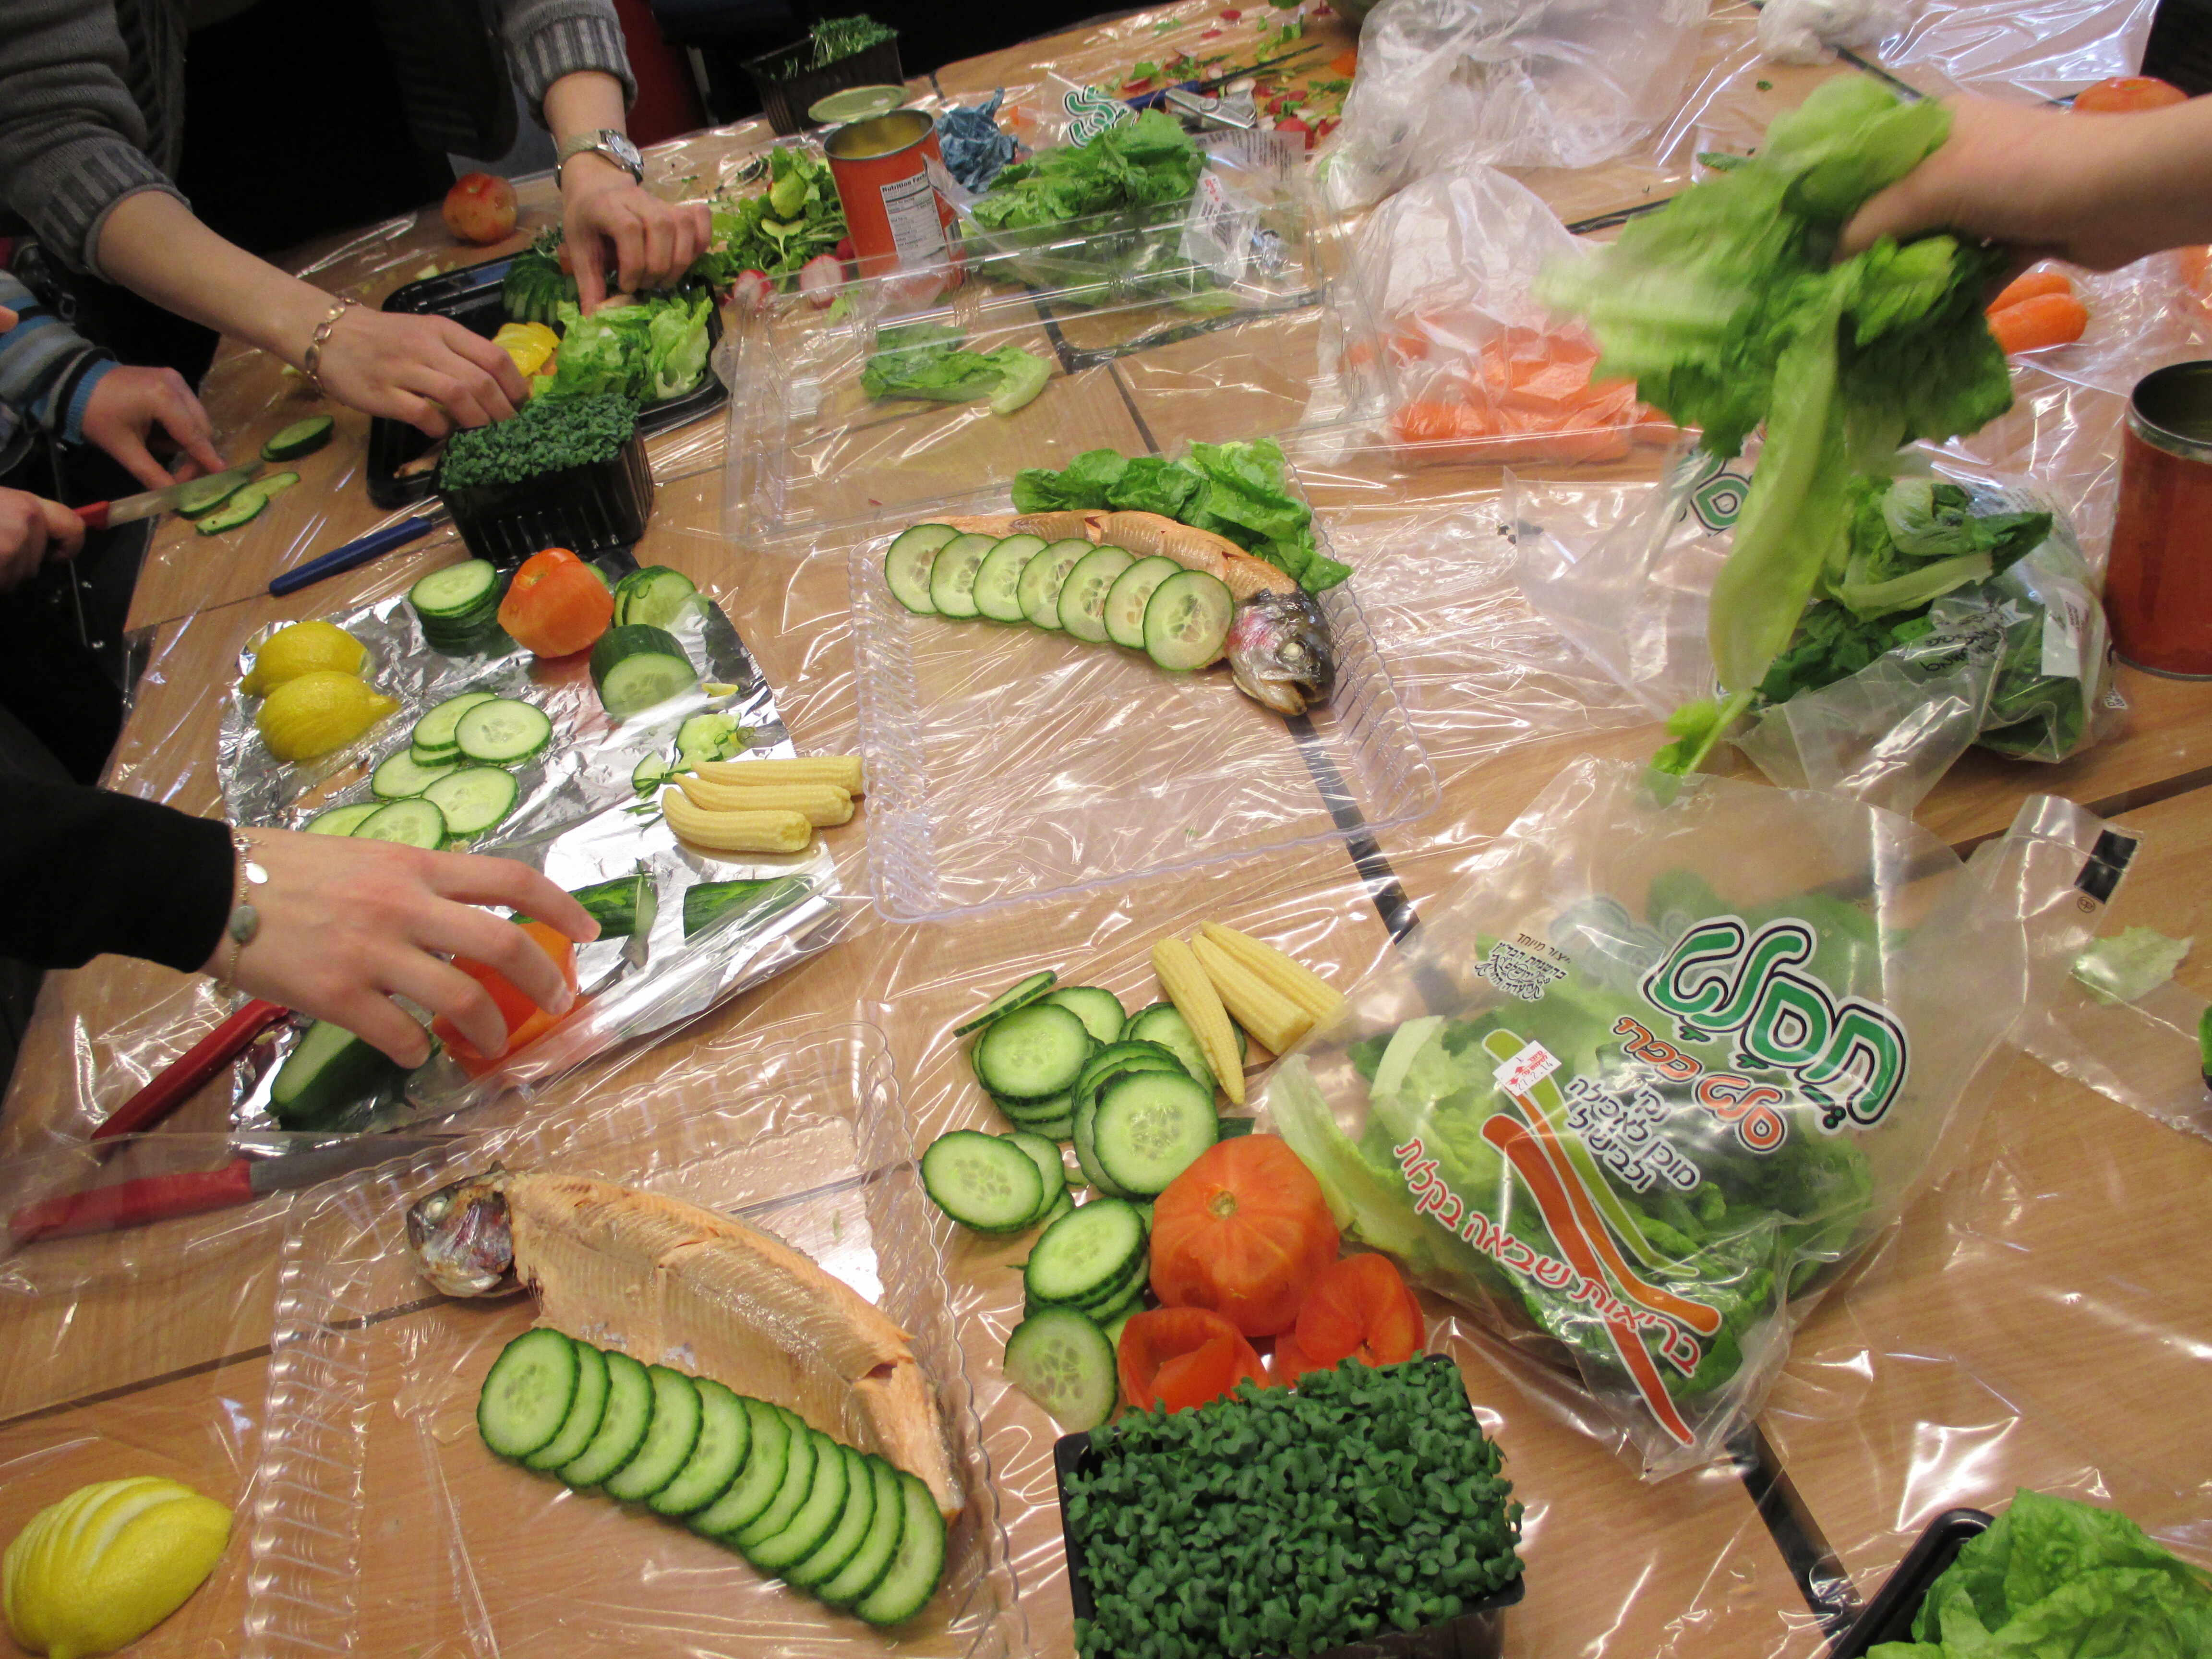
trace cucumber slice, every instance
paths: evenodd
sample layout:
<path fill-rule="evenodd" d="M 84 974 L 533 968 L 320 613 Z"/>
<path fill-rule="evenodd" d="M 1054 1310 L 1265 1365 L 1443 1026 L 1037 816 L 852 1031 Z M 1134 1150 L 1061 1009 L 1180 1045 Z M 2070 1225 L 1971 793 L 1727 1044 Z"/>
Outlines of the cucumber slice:
<path fill-rule="evenodd" d="M 402 750 L 392 754 L 377 766 L 372 776 L 372 792 L 379 800 L 397 800 L 419 797 L 432 783 L 457 769 L 457 761 L 427 766 L 416 762 L 410 750 Z"/>
<path fill-rule="evenodd" d="M 654 1407 L 653 1389 L 644 1365 L 624 1352 L 609 1351 L 605 1355 L 609 1372 L 608 1396 L 602 1420 L 583 1452 L 557 1471 L 561 1479 L 574 1489 L 595 1486 L 629 1462 L 647 1435 Z"/>
<path fill-rule="evenodd" d="M 454 736 L 458 751 L 464 758 L 494 767 L 512 767 L 532 757 L 549 746 L 553 724 L 542 708 L 519 699 L 495 697 L 463 710 L 455 723 Z"/>
<path fill-rule="evenodd" d="M 1145 612 L 1143 647 L 1158 667 L 1177 672 L 1201 669 L 1219 658 L 1235 608 L 1233 597 L 1224 583 L 1204 571 L 1183 570 L 1164 579 L 1154 592 Z"/>
<path fill-rule="evenodd" d="M 520 798 L 520 787 L 512 773 L 494 766 L 472 765 L 459 768 L 429 784 L 420 799 L 442 812 L 448 838 L 454 841 L 468 840 L 495 826 L 513 811 Z"/>
<path fill-rule="evenodd" d="M 690 578 L 668 567 L 651 566 L 635 570 L 623 576 L 614 589 L 616 605 L 613 620 L 617 625 L 639 624 L 665 629 L 690 611 L 698 590 Z"/>
<path fill-rule="evenodd" d="M 295 471 L 285 471 L 275 473 L 256 482 L 252 487 L 260 492 L 265 499 L 271 499 L 301 482 L 301 475 Z"/>
<path fill-rule="evenodd" d="M 652 876 L 644 870 L 572 891 L 571 895 L 600 926 L 600 939 L 616 939 L 650 933 L 657 911 L 657 892 Z"/>
<path fill-rule="evenodd" d="M 263 460 L 271 462 L 284 461 L 316 452 L 328 443 L 333 428 L 332 417 L 325 413 L 306 417 L 284 427 L 265 441 L 259 451 Z"/>
<path fill-rule="evenodd" d="M 247 483 L 248 480 L 235 471 L 191 481 L 179 494 L 177 512 L 187 518 L 198 518 L 229 500 Z"/>
<path fill-rule="evenodd" d="M 870 1458 L 850 1447 L 840 1447 L 846 1474 L 846 1498 L 834 1529 L 813 1552 L 789 1566 L 781 1572 L 787 1582 L 799 1589 L 810 1589 L 831 1578 L 853 1560 L 866 1540 L 876 1514 L 876 1486 Z"/>
<path fill-rule="evenodd" d="M 239 489 L 219 506 L 198 517 L 195 526 L 199 535 L 209 536 L 220 534 L 244 525 L 257 516 L 267 504 L 268 495 L 257 485 Z"/>
<path fill-rule="evenodd" d="M 386 841 L 437 851 L 447 841 L 447 824 L 442 812 L 436 805 L 418 798 L 389 803 L 380 807 L 352 831 L 354 838 Z"/>
<path fill-rule="evenodd" d="M 1128 1200 L 1132 1196 L 1109 1176 L 1097 1160 L 1095 1146 L 1096 1102 L 1091 1098 L 1073 1115 L 1071 1142 L 1082 1175 L 1097 1193 L 1105 1197 Z"/>
<path fill-rule="evenodd" d="M 769 881 L 757 879 L 716 883 L 696 883 L 685 890 L 683 906 L 684 934 L 687 940 L 719 921 L 725 915 L 749 902 L 770 884 Z"/>
<path fill-rule="evenodd" d="M 1048 1226 L 1067 1214 L 1072 1213 L 1076 1206 L 1072 1195 L 1068 1191 L 1064 1190 L 1043 1218 L 1042 1224 Z"/>
<path fill-rule="evenodd" d="M 726 713 L 709 712 L 690 716 L 679 727 L 677 741 L 679 766 L 687 771 L 705 762 L 731 760 L 742 754 L 750 741 L 750 732 L 733 716 Z"/>
<path fill-rule="evenodd" d="M 488 561 L 470 558 L 422 577 L 409 589 L 408 602 L 422 622 L 453 624 L 472 623 L 485 614 L 495 614 L 499 601 L 499 583 L 497 569 Z M 464 694 L 481 698 L 490 694 Z"/>
<path fill-rule="evenodd" d="M 924 1153 L 921 1164 L 921 1181 L 929 1197 L 953 1219 L 981 1233 L 1004 1233 L 1020 1230 L 1047 1206 L 1039 1165 L 1019 1146 L 980 1132 L 960 1130 L 939 1137 Z"/>
<path fill-rule="evenodd" d="M 986 557 L 976 575 L 972 593 L 979 613 L 993 620 L 1010 623 L 1022 623 L 1025 619 L 1018 592 L 1019 578 L 1030 559 L 1043 550 L 1047 544 L 1042 538 L 1027 534 L 1018 534 L 999 540 Z"/>
<path fill-rule="evenodd" d="M 874 1589 L 852 1606 L 852 1610 L 868 1623 L 884 1626 L 898 1624 L 921 1610 L 933 1595 L 942 1575 L 945 1552 L 946 1526 L 927 1486 L 915 1474 L 899 1470 L 900 1504 L 904 1516 L 902 1534 L 890 1564 Z"/>
<path fill-rule="evenodd" d="M 1058 601 L 1058 618 L 1063 630 L 1088 642 L 1103 642 L 1108 637 L 1104 612 L 1107 598 L 1116 580 L 1135 562 L 1134 556 L 1119 547 L 1099 546 L 1073 567 L 1062 586 Z"/>
<path fill-rule="evenodd" d="M 1154 1072 L 1122 1075 L 1100 1090 L 1092 1133 L 1093 1147 L 1100 1166 L 1119 1187 L 1143 1197 L 1155 1197 L 1218 1139 L 1212 1090 L 1179 1073 Z"/>
<path fill-rule="evenodd" d="M 939 550 L 961 533 L 951 526 L 940 524 L 927 524 L 911 527 L 893 540 L 884 559 L 885 580 L 894 597 L 908 610 L 918 614 L 934 614 L 936 609 L 929 595 L 933 569 Z"/>
<path fill-rule="evenodd" d="M 844 1448 L 819 1431 L 807 1431 L 815 1452 L 811 1480 L 804 1502 L 781 1529 L 749 1545 L 746 1533 L 738 1534 L 739 1547 L 754 1566 L 763 1571 L 776 1574 L 813 1554 L 836 1528 L 848 1494 L 848 1471 Z"/>
<path fill-rule="evenodd" d="M 1052 970 L 1042 970 L 1026 977 L 986 1005 L 975 1016 L 955 1028 L 954 1036 L 963 1036 L 988 1024 L 1000 1016 L 1039 999 L 1056 983 L 1057 975 Z"/>
<path fill-rule="evenodd" d="M 589 668 L 603 705 L 610 716 L 619 721 L 695 690 L 699 676 L 680 642 L 661 628 L 635 624 L 611 628 L 592 648 Z"/>
<path fill-rule="evenodd" d="M 1171 1053 L 1196 1081 L 1210 1088 L 1218 1084 L 1200 1046 L 1180 1012 L 1170 1002 L 1158 1002 L 1142 1010 L 1131 1018 L 1125 1029 L 1124 1039 L 1151 1042 Z"/>
<path fill-rule="evenodd" d="M 1073 568 L 1096 549 L 1093 544 L 1083 539 L 1071 539 L 1052 544 L 1029 562 L 1018 585 L 1018 596 L 1027 621 L 1038 628 L 1055 631 L 1060 629 L 1059 600 L 1062 587 Z"/>
<path fill-rule="evenodd" d="M 744 1553 L 780 1533 L 797 1514 L 811 1489 L 819 1447 L 830 1443 L 814 1431 L 794 1413 L 781 1407 L 774 1407 L 783 1419 L 787 1432 L 784 1477 L 766 1509 L 749 1524 L 723 1536 Z"/>
<path fill-rule="evenodd" d="M 1139 559 L 1123 572 L 1109 592 L 1103 615 L 1108 637 L 1117 645 L 1138 650 L 1145 649 L 1144 616 L 1153 594 L 1162 582 L 1185 568 L 1162 555 Z"/>
<path fill-rule="evenodd" d="M 1094 1109 L 1102 1089 L 1118 1078 L 1138 1072 L 1163 1071 L 1187 1076 L 1181 1060 L 1159 1045 L 1148 1042 L 1119 1042 L 1093 1055 L 1071 1090 L 1067 1110 L 1072 1119 Z"/>
<path fill-rule="evenodd" d="M 1025 1319 L 1010 1335 L 1004 1358 L 1006 1378 L 1044 1409 L 1068 1432 L 1083 1432 L 1100 1426 L 1111 1416 L 1119 1395 L 1115 1352 L 1098 1326 L 1081 1313 L 1048 1308 Z"/>
<path fill-rule="evenodd" d="M 1019 1128 L 999 1137 L 1018 1147 L 1036 1163 L 1042 1184 L 1043 1197 L 1027 1218 L 1024 1225 L 1035 1225 L 1052 1209 L 1066 1188 L 1065 1164 L 1059 1147 L 1054 1140 Z"/>
<path fill-rule="evenodd" d="M 750 1441 L 748 1455 L 739 1473 L 719 1499 L 692 1516 L 688 1524 L 701 1534 L 720 1539 L 749 1524 L 766 1509 L 781 1486 L 793 1431 L 783 1413 L 760 1400 L 739 1397 L 747 1416 Z"/>
<path fill-rule="evenodd" d="M 295 1129 L 317 1127 L 346 1108 L 371 1097 L 398 1078 L 398 1066 L 380 1051 L 348 1030 L 328 1021 L 314 1021 L 279 1069 L 271 1087 L 269 1107 L 280 1128 Z"/>
<path fill-rule="evenodd" d="M 363 822 L 380 810 L 380 802 L 370 801 L 334 807 L 319 813 L 305 826 L 308 833 L 331 835 L 349 835 Z"/>
<path fill-rule="evenodd" d="M 1048 993 L 1041 1000 L 1066 1007 L 1081 1019 L 1095 1042 L 1110 1045 L 1119 1038 L 1126 1021 L 1126 1012 L 1118 999 L 1110 992 L 1095 986 L 1060 987 Z"/>
<path fill-rule="evenodd" d="M 479 1431 L 487 1446 L 497 1455 L 520 1459 L 543 1448 L 558 1434 L 575 1394 L 579 1365 L 574 1343 L 558 1331 L 540 1328 L 523 1333 L 505 1346 L 487 1375 L 480 1395 L 477 1415 Z"/>
<path fill-rule="evenodd" d="M 693 1377 L 701 1410 L 698 1436 L 689 1461 L 673 1480 L 646 1499 L 649 1508 L 669 1518 L 683 1518 L 707 1507 L 728 1490 L 746 1462 L 751 1443 L 750 1417 L 742 1399 L 724 1385 L 708 1378 Z"/>
<path fill-rule="evenodd" d="M 521 1460 L 527 1468 L 542 1472 L 556 1469 L 580 1455 L 593 1437 L 603 1418 L 609 1391 L 609 1370 L 604 1352 L 588 1344 L 574 1343 L 579 1364 L 578 1384 L 574 1399 L 559 1432 L 547 1445 Z"/>
<path fill-rule="evenodd" d="M 994 1095 L 1018 1101 L 1042 1101 L 1068 1091 L 1094 1046 L 1082 1020 L 1067 1009 L 1042 1000 L 1000 1016 L 979 1037 L 970 1054 L 971 1067 L 985 1088 Z"/>
<path fill-rule="evenodd" d="M 830 1607 L 845 1607 L 866 1595 L 882 1581 L 894 1558 L 903 1531 L 905 1512 L 900 1473 L 883 1459 L 871 1455 L 865 1457 L 871 1480 L 873 1516 L 862 1545 L 846 1565 L 816 1589 L 817 1597 Z"/>
<path fill-rule="evenodd" d="M 983 562 L 997 544 L 997 538 L 976 534 L 963 534 L 945 544 L 938 552 L 933 564 L 930 580 L 930 598 L 936 612 L 949 617 L 969 618 L 980 614 L 974 591 Z"/>
<path fill-rule="evenodd" d="M 622 1501 L 643 1501 L 675 1480 L 691 1456 L 700 1432 L 702 1413 L 698 1391 L 690 1376 L 658 1364 L 647 1368 L 653 1391 L 653 1410 L 647 1434 L 634 1455 L 623 1467 L 605 1479 L 604 1489 L 609 1496 Z"/>
<path fill-rule="evenodd" d="M 496 693 L 479 690 L 459 694 L 434 705 L 416 723 L 410 733 L 410 744 L 418 760 L 444 755 L 457 758 L 459 751 L 455 731 L 462 714 L 480 704 L 496 700 Z"/>
<path fill-rule="evenodd" d="M 1040 1305 L 1075 1305 L 1118 1296 L 1146 1253 L 1146 1229 L 1137 1212 L 1130 1204 L 1115 1198 L 1099 1198 L 1080 1206 L 1045 1231 L 1036 1242 L 1024 1270 L 1025 1291 Z"/>

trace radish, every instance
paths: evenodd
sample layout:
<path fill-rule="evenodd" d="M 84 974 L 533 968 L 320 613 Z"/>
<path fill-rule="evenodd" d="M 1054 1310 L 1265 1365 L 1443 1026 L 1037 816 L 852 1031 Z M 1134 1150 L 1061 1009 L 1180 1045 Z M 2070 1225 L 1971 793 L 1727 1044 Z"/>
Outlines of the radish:
<path fill-rule="evenodd" d="M 856 250 L 853 240 L 848 235 L 839 240 L 833 251 L 835 258 L 842 263 L 849 263 L 856 258 Z"/>
<path fill-rule="evenodd" d="M 843 264 L 833 252 L 816 255 L 801 267 L 798 277 L 799 288 L 817 308 L 826 309 L 834 302 L 834 292 L 843 282 Z"/>
<path fill-rule="evenodd" d="M 1294 115 L 1277 121 L 1274 130 L 1279 132 L 1296 135 L 1301 139 L 1304 148 L 1310 149 L 1315 141 L 1315 135 L 1306 123 Z"/>
<path fill-rule="evenodd" d="M 766 308 L 773 295 L 773 285 L 766 273 L 756 268 L 741 270 L 732 282 L 730 291 L 732 299 L 744 313 L 755 315 Z"/>

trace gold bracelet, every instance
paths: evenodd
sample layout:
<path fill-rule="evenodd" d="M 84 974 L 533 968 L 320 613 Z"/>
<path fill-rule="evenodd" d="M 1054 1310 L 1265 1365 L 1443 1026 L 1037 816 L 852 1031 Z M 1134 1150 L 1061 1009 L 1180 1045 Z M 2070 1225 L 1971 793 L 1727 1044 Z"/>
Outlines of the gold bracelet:
<path fill-rule="evenodd" d="M 238 966 L 244 949 L 258 936 L 261 915 L 251 899 L 251 887 L 266 884 L 270 876 L 264 866 L 252 857 L 256 844 L 244 831 L 234 829 L 230 839 L 239 859 L 236 901 L 226 924 L 225 932 L 232 945 L 227 968 L 218 980 L 218 988 L 226 992 L 234 989 Z"/>
<path fill-rule="evenodd" d="M 337 323 L 349 308 L 357 307 L 361 302 L 351 295 L 339 299 L 316 327 L 304 354 L 303 372 L 319 395 L 329 396 L 319 378 L 319 367 L 322 352 Z"/>

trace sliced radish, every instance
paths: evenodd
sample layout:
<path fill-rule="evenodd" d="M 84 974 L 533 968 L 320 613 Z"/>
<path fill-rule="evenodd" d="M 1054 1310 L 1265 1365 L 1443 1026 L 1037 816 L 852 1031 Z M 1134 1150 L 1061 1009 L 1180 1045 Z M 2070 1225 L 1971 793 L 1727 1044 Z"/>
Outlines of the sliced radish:
<path fill-rule="evenodd" d="M 738 272 L 731 285 L 731 296 L 735 304 L 746 314 L 756 314 L 765 309 L 772 299 L 774 289 L 771 281 L 765 272 L 754 267 Z"/>
<path fill-rule="evenodd" d="M 839 240 L 833 251 L 834 257 L 841 262 L 851 262 L 856 258 L 856 250 L 851 238 L 848 236 Z"/>
<path fill-rule="evenodd" d="M 834 302 L 834 292 L 843 282 L 843 264 L 833 252 L 816 255 L 801 267 L 798 278 L 799 288 L 817 308 L 826 309 Z"/>

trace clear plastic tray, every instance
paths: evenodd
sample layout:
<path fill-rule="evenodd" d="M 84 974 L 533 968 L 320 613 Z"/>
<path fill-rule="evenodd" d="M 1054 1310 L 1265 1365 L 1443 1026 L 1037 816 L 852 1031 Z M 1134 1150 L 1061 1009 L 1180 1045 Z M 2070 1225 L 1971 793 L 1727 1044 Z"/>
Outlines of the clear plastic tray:
<path fill-rule="evenodd" d="M 887 1044 L 875 1027 L 852 1024 L 784 1042 L 705 1042 L 683 1054 L 646 1054 L 601 1080 L 588 1104 L 320 1189 L 292 1213 L 277 1294 L 264 1446 L 252 1496 L 245 1653 L 254 1657 L 338 1652 L 386 1654 L 726 1653 L 757 1659 L 822 1659 L 865 1650 L 998 1659 L 1028 1651 L 996 1490 L 940 1265 L 950 1226 L 922 1194 Z M 407 1204 L 495 1158 L 511 1169 L 549 1169 L 633 1184 L 740 1217 L 803 1249 L 906 1328 L 933 1380 L 969 1506 L 952 1530 L 944 1583 L 925 1613 L 884 1637 L 759 1575 L 738 1556 L 632 1506 L 567 1492 L 556 1480 L 498 1462 L 481 1444 L 473 1421 L 477 1388 L 500 1347 L 533 1322 L 532 1300 L 449 1301 L 417 1278 L 402 1239 Z"/>
<path fill-rule="evenodd" d="M 870 779 L 870 883 L 876 908 L 902 922 L 981 910 L 1401 824 L 1428 812 L 1438 801 L 1438 782 L 1352 592 L 1358 576 L 1319 596 L 1335 643 L 1339 677 L 1330 704 L 1289 721 L 1236 690 L 1224 668 L 1183 676 L 1163 672 L 1139 653 L 1036 629 L 912 614 L 890 593 L 881 564 L 890 538 L 911 520 L 902 514 L 845 538 L 854 623 L 860 738 Z M 1002 495 L 961 505 L 965 513 L 1006 512 Z"/>

